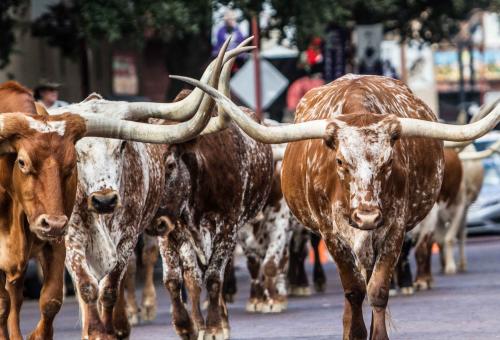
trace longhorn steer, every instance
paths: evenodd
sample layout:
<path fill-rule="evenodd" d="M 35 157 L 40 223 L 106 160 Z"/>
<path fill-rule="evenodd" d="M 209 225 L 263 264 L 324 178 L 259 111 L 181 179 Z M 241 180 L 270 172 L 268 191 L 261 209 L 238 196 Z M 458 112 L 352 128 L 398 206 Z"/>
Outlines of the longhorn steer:
<path fill-rule="evenodd" d="M 229 337 L 229 327 L 227 310 L 222 293 L 222 289 L 225 267 L 234 250 L 238 230 L 261 210 L 266 200 L 271 186 L 272 176 L 272 157 L 271 148 L 248 137 L 235 124 L 230 124 L 226 130 L 215 134 L 202 136 L 190 142 L 169 146 L 165 161 L 166 172 L 164 191 L 169 194 L 163 197 L 157 217 L 157 225 L 167 223 L 165 217 L 175 225 L 174 230 L 170 229 L 166 235 L 159 237 L 160 251 L 163 263 L 163 282 L 170 295 L 173 307 L 172 321 L 176 331 L 181 338 L 218 339 Z M 203 283 L 208 291 L 208 314 L 205 321 L 200 310 L 200 296 Z M 192 303 L 191 317 L 188 313 L 181 298 L 181 285 L 183 280 Z"/>
<path fill-rule="evenodd" d="M 250 135 L 263 142 L 272 143 L 290 142 L 284 155 L 282 175 L 282 190 L 292 212 L 306 226 L 321 234 L 338 267 L 345 294 L 344 325 L 344 338 L 366 338 L 367 334 L 363 319 L 362 304 L 367 292 L 372 309 L 371 339 L 387 339 L 385 313 L 388 300 L 390 279 L 400 252 L 405 232 L 411 229 L 426 216 L 438 197 L 443 175 L 443 144 L 435 138 L 459 141 L 477 138 L 495 126 L 500 119 L 500 107 L 478 122 L 465 126 L 452 126 L 435 122 L 436 118 L 429 108 L 410 91 L 402 82 L 384 77 L 347 75 L 327 85 L 309 91 L 300 102 L 296 112 L 295 124 L 267 127 L 257 124 L 246 117 L 240 109 L 224 96 L 209 86 L 188 78 L 180 78 L 201 88 L 212 96 L 228 115 Z"/>

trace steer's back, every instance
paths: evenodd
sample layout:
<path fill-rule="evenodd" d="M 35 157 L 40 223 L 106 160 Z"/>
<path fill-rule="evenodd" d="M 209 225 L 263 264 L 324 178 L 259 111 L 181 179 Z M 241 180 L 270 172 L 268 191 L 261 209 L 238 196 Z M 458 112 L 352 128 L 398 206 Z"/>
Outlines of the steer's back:
<path fill-rule="evenodd" d="M 436 121 L 436 117 L 428 107 L 410 91 L 408 87 L 398 80 L 377 76 L 358 76 L 349 74 L 330 83 L 309 91 L 302 99 L 297 108 L 295 123 L 321 119 L 331 119 L 341 115 L 356 113 L 379 114 L 392 114 L 398 117 Z M 330 223 L 332 206 L 336 200 L 340 199 L 340 187 L 335 175 L 336 169 L 335 152 L 325 146 L 323 140 L 317 139 L 289 143 L 284 157 L 282 177 L 283 192 L 294 215 L 304 224 L 311 228 L 318 230 L 326 223 Z M 388 200 L 395 200 L 405 205 L 404 223 L 410 228 L 423 218 L 431 208 L 438 194 L 442 178 L 443 159 L 442 142 L 437 140 L 418 138 L 401 138 L 394 147 L 394 167 L 390 183 L 396 187 L 392 190 L 385 190 L 397 193 L 396 197 L 387 197 Z"/>

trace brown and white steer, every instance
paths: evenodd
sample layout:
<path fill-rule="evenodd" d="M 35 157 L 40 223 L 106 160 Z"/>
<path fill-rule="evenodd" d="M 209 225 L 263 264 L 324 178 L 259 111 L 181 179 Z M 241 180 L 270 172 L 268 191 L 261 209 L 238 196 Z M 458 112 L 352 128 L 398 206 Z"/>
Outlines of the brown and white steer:
<path fill-rule="evenodd" d="M 258 142 L 247 136 L 235 125 L 231 123 L 224 131 L 209 135 L 201 136 L 190 142 L 169 146 L 165 160 L 166 173 L 163 191 L 168 194 L 163 196 L 157 218 L 157 224 L 174 224 L 174 228 L 169 227 L 166 235 L 159 237 L 160 251 L 163 262 L 163 282 L 170 295 L 173 308 L 172 322 L 176 331 L 181 338 L 220 339 L 229 337 L 229 327 L 227 309 L 222 293 L 225 266 L 232 256 L 237 239 L 238 230 L 262 209 L 271 187 L 273 168 L 271 147 Z M 208 291 L 208 310 L 206 320 L 202 315 L 200 307 L 200 295 L 203 285 Z M 191 301 L 191 316 L 187 311 L 181 297 L 181 286 L 183 281 Z M 254 117 L 250 111 L 246 110 L 248 115 Z"/>
<path fill-rule="evenodd" d="M 247 258 L 247 265 L 251 278 L 250 298 L 245 308 L 249 312 L 277 313 L 287 309 L 286 271 L 288 266 L 288 245 L 291 237 L 290 220 L 290 212 L 281 190 L 281 161 L 276 161 L 274 167 L 274 172 L 272 186 L 270 193 L 263 209 L 261 218 L 245 224 L 238 232 L 239 242 Z"/>
<path fill-rule="evenodd" d="M 386 77 L 346 75 L 329 84 L 309 91 L 302 99 L 296 111 L 295 124 L 267 127 L 249 120 L 238 107 L 214 89 L 195 80 L 180 78 L 208 92 L 225 111 L 251 136 L 263 142 L 272 143 L 289 142 L 283 161 L 282 190 L 292 212 L 304 225 L 321 234 L 338 267 L 345 294 L 344 325 L 344 338 L 366 338 L 367 333 L 363 319 L 362 304 L 366 294 L 372 307 L 371 339 L 388 339 L 385 316 L 388 300 L 390 279 L 400 252 L 405 232 L 411 229 L 426 216 L 436 201 L 440 191 L 444 165 L 442 139 L 457 141 L 477 138 L 495 126 L 500 119 L 500 107 L 479 122 L 465 126 L 454 126 L 438 123 L 432 111 L 401 82 Z"/>

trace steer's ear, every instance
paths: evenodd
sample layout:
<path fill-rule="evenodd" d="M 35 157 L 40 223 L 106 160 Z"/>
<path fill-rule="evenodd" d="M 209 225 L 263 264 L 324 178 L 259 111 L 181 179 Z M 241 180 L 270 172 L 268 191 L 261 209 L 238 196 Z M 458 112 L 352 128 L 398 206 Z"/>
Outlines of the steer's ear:
<path fill-rule="evenodd" d="M 329 122 L 325 130 L 324 141 L 325 145 L 330 148 L 334 150 L 336 149 L 337 132 L 338 128 L 338 124 L 334 122 Z"/>
<path fill-rule="evenodd" d="M 392 115 L 384 119 L 384 121 L 387 125 L 387 130 L 390 137 L 391 146 L 393 146 L 396 142 L 396 141 L 400 139 L 401 135 L 401 125 L 397 119 L 397 118 Z"/>
<path fill-rule="evenodd" d="M 7 154 L 11 154 L 16 153 L 16 151 L 14 147 L 12 145 L 9 139 L 6 140 L 0 140 L 0 156 Z"/>
<path fill-rule="evenodd" d="M 84 119 L 80 116 L 76 114 L 69 113 L 65 113 L 60 115 L 54 116 L 48 116 L 50 121 L 65 121 L 64 136 L 70 139 L 74 144 L 81 138 L 85 137 L 87 128 L 86 127 L 86 123 Z"/>

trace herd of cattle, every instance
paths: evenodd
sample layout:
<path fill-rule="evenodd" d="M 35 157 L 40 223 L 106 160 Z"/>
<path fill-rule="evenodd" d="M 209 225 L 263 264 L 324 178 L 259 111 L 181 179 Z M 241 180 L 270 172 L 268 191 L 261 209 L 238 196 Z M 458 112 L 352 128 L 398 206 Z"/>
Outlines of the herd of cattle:
<path fill-rule="evenodd" d="M 287 308 L 287 294 L 309 295 L 304 262 L 309 237 L 316 247 L 321 236 L 337 266 L 345 294 L 344 339 L 364 339 L 368 336 L 361 309 L 366 296 L 372 308 L 370 339 L 388 339 L 385 318 L 392 279 L 409 294 L 414 280 L 403 277 L 409 272 L 407 256 L 410 246 L 415 244 L 418 268 L 414 287 L 425 290 L 431 284 L 430 267 L 431 247 L 435 239 L 441 247 L 444 272 L 449 274 L 457 272 L 452 250 L 458 235 L 460 246 L 459 270 L 465 270 L 464 223 L 467 207 L 477 196 L 482 179 L 481 155 L 466 145 L 495 127 L 500 120 L 500 107 L 492 106 L 484 108 L 466 127 L 438 123 L 435 114 L 400 81 L 383 77 L 348 75 L 308 92 L 297 107 L 295 123 L 287 125 L 260 121 L 250 109 L 236 106 L 229 98 L 229 74 L 235 56 L 250 49 L 247 40 L 226 54 L 227 42 L 199 80 L 174 76 L 197 87 L 193 92 L 182 91 L 172 104 L 112 102 L 93 94 L 80 103 L 48 111 L 33 101 L 30 91 L 13 81 L 0 85 L 0 339 L 21 339 L 20 318 L 24 275 L 29 258 L 37 258 L 43 271 L 43 286 L 40 298 L 40 320 L 28 339 L 53 339 L 53 321 L 63 302 L 63 273 L 66 266 L 75 283 L 82 315 L 82 339 L 105 339 L 128 338 L 133 323 L 156 318 L 156 296 L 153 280 L 153 266 L 160 253 L 163 266 L 163 283 L 171 297 L 173 326 L 181 339 L 229 339 L 228 303 L 235 291 L 227 283 L 232 276 L 232 255 L 238 242 L 246 255 L 251 278 L 251 293 L 246 307 L 249 312 L 280 312 Z M 135 248 L 141 235 L 144 239 L 143 259 L 145 277 L 144 300 L 140 309 L 135 298 Z M 316 255 L 314 285 L 319 292 L 325 288 L 325 277 Z M 206 314 L 201 309 L 202 288 L 207 292 Z"/>

